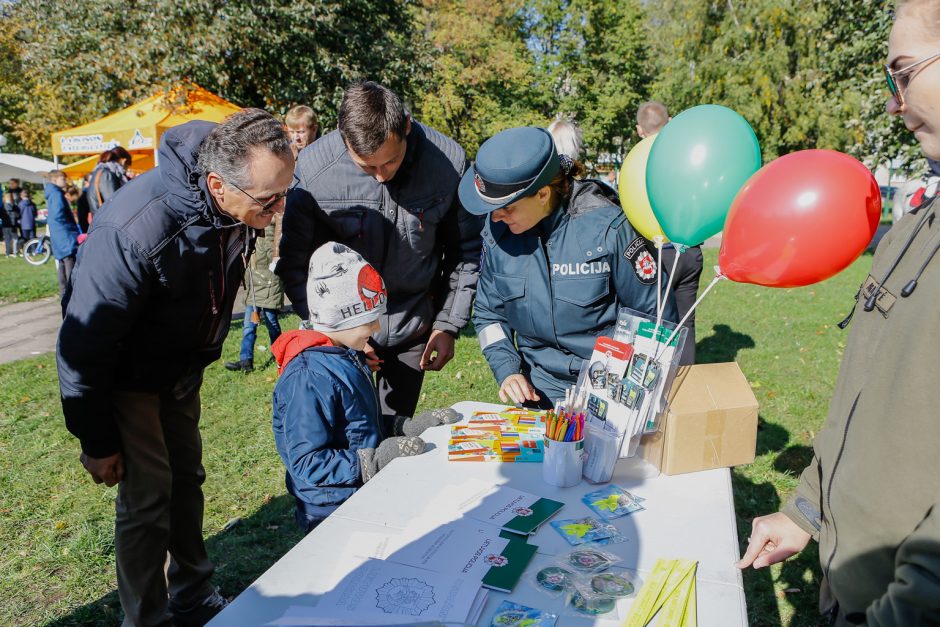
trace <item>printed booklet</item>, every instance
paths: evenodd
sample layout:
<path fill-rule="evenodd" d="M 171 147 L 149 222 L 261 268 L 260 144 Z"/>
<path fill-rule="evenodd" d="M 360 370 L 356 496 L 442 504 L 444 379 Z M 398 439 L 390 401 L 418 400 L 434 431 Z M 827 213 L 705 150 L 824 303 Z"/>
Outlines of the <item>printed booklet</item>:
<path fill-rule="evenodd" d="M 563 507 L 563 503 L 504 486 L 487 486 L 471 495 L 459 505 L 459 509 L 464 515 L 524 536 L 534 533 L 540 525 L 552 517 Z"/>

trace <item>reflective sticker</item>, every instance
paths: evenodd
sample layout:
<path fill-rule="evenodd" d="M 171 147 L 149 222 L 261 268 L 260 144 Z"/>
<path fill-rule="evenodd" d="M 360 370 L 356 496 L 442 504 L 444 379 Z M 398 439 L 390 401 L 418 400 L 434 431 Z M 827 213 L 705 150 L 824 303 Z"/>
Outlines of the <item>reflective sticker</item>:
<path fill-rule="evenodd" d="M 502 340 L 509 340 L 501 325 L 497 324 L 491 324 L 478 331 L 478 340 L 482 351 L 493 344 Z"/>

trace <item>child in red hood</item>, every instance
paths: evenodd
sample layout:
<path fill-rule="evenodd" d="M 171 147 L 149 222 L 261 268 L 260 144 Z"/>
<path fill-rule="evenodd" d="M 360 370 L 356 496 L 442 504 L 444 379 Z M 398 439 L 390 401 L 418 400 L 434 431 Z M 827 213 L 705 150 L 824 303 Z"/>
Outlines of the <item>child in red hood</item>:
<path fill-rule="evenodd" d="M 392 437 L 382 441 L 379 403 L 363 351 L 369 338 L 379 328 L 379 316 L 386 311 L 387 292 L 383 279 L 360 255 L 343 245 L 331 242 L 316 250 L 310 260 L 307 288 L 311 329 L 283 333 L 272 347 L 280 375 L 273 394 L 273 428 L 276 446 L 285 466 L 287 489 L 297 500 L 296 520 L 308 533 L 394 457 L 422 454 L 426 444 L 418 437 Z"/>

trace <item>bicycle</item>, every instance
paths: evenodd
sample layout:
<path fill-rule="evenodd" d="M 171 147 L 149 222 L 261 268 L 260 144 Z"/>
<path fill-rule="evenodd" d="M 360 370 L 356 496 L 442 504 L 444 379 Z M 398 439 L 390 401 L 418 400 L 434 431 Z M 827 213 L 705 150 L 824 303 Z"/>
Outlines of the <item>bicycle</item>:
<path fill-rule="evenodd" d="M 51 240 L 48 234 L 43 234 L 42 236 L 29 240 L 23 247 L 23 256 L 27 263 L 35 266 L 39 266 L 48 262 L 52 253 Z"/>

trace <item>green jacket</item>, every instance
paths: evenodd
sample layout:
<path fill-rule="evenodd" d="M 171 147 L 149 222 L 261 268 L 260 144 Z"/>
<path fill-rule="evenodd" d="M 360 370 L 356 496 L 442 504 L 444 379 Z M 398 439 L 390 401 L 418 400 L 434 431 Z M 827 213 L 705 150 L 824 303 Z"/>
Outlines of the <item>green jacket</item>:
<path fill-rule="evenodd" d="M 819 604 L 824 612 L 839 603 L 838 625 L 857 624 L 903 626 L 940 624 L 940 379 L 940 254 L 933 258 L 940 243 L 940 220 L 935 220 L 940 201 L 934 200 L 930 206 L 904 217 L 885 235 L 875 254 L 870 275 L 861 288 L 844 357 L 826 422 L 815 441 L 813 462 L 804 470 L 795 496 L 782 511 L 817 539 L 824 581 Z M 863 305 L 913 234 L 913 242 L 885 281 L 876 308 L 866 313 Z M 905 298 L 900 293 L 927 263 L 914 292 Z"/>
<path fill-rule="evenodd" d="M 249 264 L 249 274 L 245 280 L 248 287 L 246 293 L 245 304 L 267 309 L 280 310 L 284 303 L 284 293 L 281 281 L 270 269 L 274 256 L 275 222 L 280 220 L 282 216 L 276 216 L 275 220 L 264 230 L 264 237 L 257 237 L 254 254 L 251 258 Z"/>

